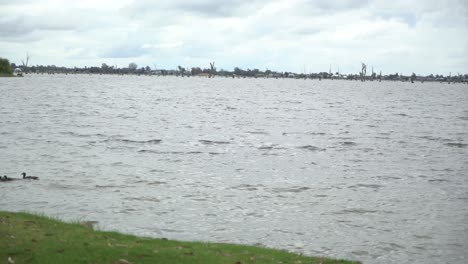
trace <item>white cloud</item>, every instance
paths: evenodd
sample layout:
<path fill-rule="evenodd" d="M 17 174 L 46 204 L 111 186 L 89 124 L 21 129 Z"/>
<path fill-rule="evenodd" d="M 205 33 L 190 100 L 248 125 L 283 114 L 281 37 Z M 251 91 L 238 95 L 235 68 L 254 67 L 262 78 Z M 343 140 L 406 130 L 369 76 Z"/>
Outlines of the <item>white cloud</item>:
<path fill-rule="evenodd" d="M 282 70 L 299 72 L 306 68 L 312 72 L 327 71 L 330 64 L 344 72 L 358 72 L 361 60 L 386 73 L 401 72 L 427 74 L 431 73 L 468 72 L 468 5 L 464 0 L 436 1 L 372 0 L 367 1 L 347 0 L 343 1 L 301 0 L 236 0 L 232 1 L 200 0 L 187 1 L 177 0 L 148 1 L 144 0 L 66 1 L 62 0 L 46 1 L 0 1 L 0 55 L 18 63 L 27 51 L 33 54 L 32 64 L 52 64 L 69 66 L 99 65 L 103 62 L 113 65 L 126 66 L 131 61 L 144 65 L 173 68 L 179 65 L 208 67 L 208 61 L 216 61 L 218 68 L 231 69 L 235 67 Z"/>

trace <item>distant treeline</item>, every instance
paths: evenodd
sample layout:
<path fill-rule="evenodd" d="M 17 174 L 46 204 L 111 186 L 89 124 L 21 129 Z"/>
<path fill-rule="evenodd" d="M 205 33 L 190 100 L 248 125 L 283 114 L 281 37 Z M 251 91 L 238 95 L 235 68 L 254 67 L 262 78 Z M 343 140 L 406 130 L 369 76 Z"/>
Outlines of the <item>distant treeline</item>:
<path fill-rule="evenodd" d="M 195 76 L 212 77 L 216 76 L 234 78 L 285 78 L 308 79 L 339 79 L 369 81 L 379 81 L 384 80 L 420 82 L 430 81 L 451 82 L 464 82 L 468 83 L 468 74 L 451 76 L 436 75 L 432 74 L 424 76 L 414 74 L 407 76 L 396 73 L 395 74 L 381 75 L 374 72 L 369 75 L 363 76 L 360 74 L 342 74 L 338 72 L 334 73 L 330 72 L 308 73 L 279 72 L 268 70 L 262 71 L 258 69 L 242 69 L 236 66 L 233 71 L 223 70 L 217 70 L 214 66 L 214 62 L 211 68 L 202 68 L 198 67 L 186 68 L 180 66 L 176 69 L 166 70 L 168 69 L 153 69 L 149 66 L 138 68 L 136 63 L 130 63 L 128 67 L 120 68 L 116 66 L 112 66 L 102 63 L 101 67 L 94 66 L 88 67 L 75 67 L 71 68 L 52 65 L 43 66 L 45 65 L 28 66 L 11 64 L 12 69 L 20 68 L 25 73 L 50 74 L 104 74 L 127 75 L 145 75 L 168 76 L 175 76 L 188 77 Z"/>

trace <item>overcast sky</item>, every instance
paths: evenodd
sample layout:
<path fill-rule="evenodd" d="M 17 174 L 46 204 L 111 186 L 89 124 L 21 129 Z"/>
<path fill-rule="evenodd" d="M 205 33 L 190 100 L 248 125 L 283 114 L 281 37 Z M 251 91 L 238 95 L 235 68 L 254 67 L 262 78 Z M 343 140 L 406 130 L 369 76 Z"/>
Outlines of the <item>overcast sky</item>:
<path fill-rule="evenodd" d="M 360 61 L 366 62 L 378 72 L 389 73 L 445 74 L 468 73 L 468 1 L 464 0 L 294 0 L 191 0 L 82 0 L 78 1 L 42 0 L 0 0 L 0 57 L 5 57 L 19 64 L 29 51 L 32 64 L 74 66 L 99 66 L 103 63 L 123 67 L 134 61 L 137 65 L 171 69 L 180 65 L 184 67 L 199 66 L 209 68 L 209 61 L 215 61 L 217 68 L 231 70 L 236 66 L 253 69 L 304 72 L 328 71 L 331 64 L 333 72 L 356 73 L 360 70 Z"/>

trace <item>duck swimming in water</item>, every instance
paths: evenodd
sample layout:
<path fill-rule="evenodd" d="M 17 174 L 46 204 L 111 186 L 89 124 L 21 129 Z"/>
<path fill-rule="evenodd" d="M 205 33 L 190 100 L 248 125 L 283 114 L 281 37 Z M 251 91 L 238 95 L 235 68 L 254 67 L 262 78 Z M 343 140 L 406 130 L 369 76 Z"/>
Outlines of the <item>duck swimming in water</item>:
<path fill-rule="evenodd" d="M 39 178 L 40 177 L 34 176 L 26 176 L 26 174 L 24 171 L 21 175 L 23 176 L 23 179 L 27 179 L 38 180 Z"/>
<path fill-rule="evenodd" d="M 16 180 L 18 179 L 12 178 L 8 178 L 5 174 L 2 178 L 0 175 L 0 181 L 11 181 Z"/>

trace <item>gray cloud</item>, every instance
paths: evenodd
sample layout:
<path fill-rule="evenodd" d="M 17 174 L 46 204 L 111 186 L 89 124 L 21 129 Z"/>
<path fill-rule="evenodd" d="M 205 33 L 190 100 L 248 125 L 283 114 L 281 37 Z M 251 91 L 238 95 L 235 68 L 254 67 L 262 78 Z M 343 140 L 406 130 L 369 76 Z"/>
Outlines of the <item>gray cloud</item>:
<path fill-rule="evenodd" d="M 235 66 L 293 71 L 302 70 L 304 65 L 312 71 L 328 70 L 330 64 L 339 65 L 342 71 L 357 72 L 362 59 L 388 72 L 403 71 L 437 72 L 436 65 L 445 65 L 443 70 L 468 72 L 467 3 L 461 0 L 449 0 L 442 2 L 435 0 L 391 0 L 347 0 L 343 1 L 333 0 L 241 0 L 227 1 L 205 0 L 169 0 L 151 1 L 105 0 L 99 1 L 85 0 L 73 2 L 57 1 L 52 4 L 45 0 L 29 1 L 0 1 L 0 49 L 11 56 L 13 60 L 24 55 L 25 50 L 36 50 L 35 60 L 40 64 L 87 65 L 99 65 L 103 62 L 128 65 L 130 59 L 140 65 L 158 65 L 165 67 L 205 65 L 209 60 L 216 60 L 219 68 L 231 69 Z M 426 63 L 428 57 L 437 63 L 433 65 Z"/>
<path fill-rule="evenodd" d="M 369 4 L 369 0 L 331 0 L 327 1 L 317 0 L 305 0 L 306 3 L 310 6 L 317 8 L 321 10 L 339 11 L 346 10 L 360 8 L 367 6 Z"/>
<path fill-rule="evenodd" d="M 245 1 L 237 0 L 231 1 L 227 1 L 223 2 L 212 0 L 205 0 L 201 1 L 179 2 L 174 2 L 172 7 L 178 10 L 184 11 L 186 12 L 199 14 L 207 16 L 220 17 L 229 16 L 235 14 L 237 10 L 241 6 L 247 2 Z"/>
<path fill-rule="evenodd" d="M 19 16 L 15 17 L 8 17 L 0 19 L 0 35 L 11 38 L 22 38 L 36 31 L 55 31 L 70 30 L 74 28 L 70 25 L 50 23 L 46 20 L 32 19 L 28 19 L 23 16 Z"/>
<path fill-rule="evenodd" d="M 101 57 L 104 58 L 133 58 L 142 56 L 148 53 L 149 52 L 148 50 L 143 48 L 142 46 L 137 44 L 138 45 L 125 45 L 114 47 L 111 48 L 101 53 Z"/>
<path fill-rule="evenodd" d="M 125 6 L 122 10 L 124 14 L 128 14 L 134 18 L 138 18 L 140 16 L 144 16 L 147 14 L 163 12 L 168 12 L 171 14 L 184 15 L 191 14 L 209 17 L 217 17 L 242 16 L 247 15 L 251 12 L 255 12 L 262 4 L 266 2 L 265 0 L 234 0 L 228 1 L 206 0 L 195 0 L 191 1 L 175 0 L 161 0 L 156 2 L 148 0 L 142 0 L 138 1 L 135 1 Z"/>

